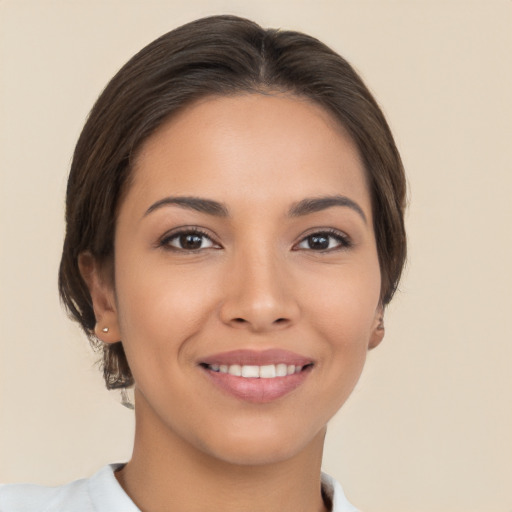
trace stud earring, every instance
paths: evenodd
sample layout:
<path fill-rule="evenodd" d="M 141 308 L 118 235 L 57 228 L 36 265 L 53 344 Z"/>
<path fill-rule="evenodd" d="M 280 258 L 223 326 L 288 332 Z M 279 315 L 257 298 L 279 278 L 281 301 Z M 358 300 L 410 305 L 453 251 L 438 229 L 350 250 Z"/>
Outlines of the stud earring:
<path fill-rule="evenodd" d="M 108 333 L 109 331 L 109 327 L 104 327 L 102 330 L 103 333 Z"/>

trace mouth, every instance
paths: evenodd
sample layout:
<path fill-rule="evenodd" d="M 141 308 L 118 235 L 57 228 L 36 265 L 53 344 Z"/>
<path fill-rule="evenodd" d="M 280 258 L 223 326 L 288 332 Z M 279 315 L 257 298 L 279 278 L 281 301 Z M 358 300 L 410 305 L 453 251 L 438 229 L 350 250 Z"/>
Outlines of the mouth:
<path fill-rule="evenodd" d="M 202 367 L 213 372 L 232 375 L 238 377 L 247 378 L 272 379 L 285 377 L 297 374 L 313 366 L 313 362 L 305 365 L 296 365 L 283 363 L 263 365 L 247 365 L 233 364 L 229 365 L 225 364 L 213 364 L 201 363 Z"/>
<path fill-rule="evenodd" d="M 315 366 L 315 362 L 297 354 L 281 350 L 252 351 L 246 350 L 240 350 L 214 355 L 206 358 L 198 364 L 214 384 L 223 392 L 240 400 L 255 403 L 267 403 L 283 397 L 303 384 Z"/>

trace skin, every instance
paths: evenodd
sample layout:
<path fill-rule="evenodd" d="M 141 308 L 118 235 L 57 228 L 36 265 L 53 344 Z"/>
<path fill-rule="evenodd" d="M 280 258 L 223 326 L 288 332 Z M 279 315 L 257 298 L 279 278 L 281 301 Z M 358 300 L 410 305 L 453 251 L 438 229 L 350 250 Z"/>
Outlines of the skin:
<path fill-rule="evenodd" d="M 108 344 L 121 339 L 136 382 L 136 432 L 133 458 L 116 477 L 137 505 L 144 511 L 205 511 L 300 511 L 325 510 L 320 493 L 320 469 L 326 424 L 347 399 L 360 376 L 368 349 L 377 345 L 383 337 L 379 265 L 373 228 L 370 196 L 358 152 L 342 127 L 321 106 L 287 94 L 247 94 L 202 99 L 173 117 L 145 142 L 137 158 L 132 184 L 120 207 L 115 236 L 114 282 L 89 254 L 82 254 L 79 265 L 91 291 L 97 322 L 96 335 Z M 226 394 L 213 385 L 197 361 L 209 355 L 241 348 L 256 350 L 278 348 L 293 351 L 314 361 L 314 366 L 300 386 L 283 397 L 267 403 L 251 403 Z M 151 206 L 169 196 L 195 196 L 223 203 L 230 215 L 222 217 L 172 204 L 161 205 L 147 213 Z M 289 210 L 303 199 L 335 195 L 347 197 L 359 206 L 363 214 L 348 206 L 333 206 L 300 216 L 289 216 Z M 182 226 L 195 226 L 205 233 L 198 250 L 184 249 L 174 231 Z M 328 230 L 342 235 L 327 238 L 329 249 L 319 250 L 308 236 Z"/>

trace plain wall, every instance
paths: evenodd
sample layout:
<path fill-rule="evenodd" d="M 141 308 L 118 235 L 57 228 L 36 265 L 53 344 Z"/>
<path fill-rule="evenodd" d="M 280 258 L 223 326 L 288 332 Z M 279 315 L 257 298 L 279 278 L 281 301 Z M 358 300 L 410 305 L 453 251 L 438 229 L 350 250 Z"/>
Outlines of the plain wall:
<path fill-rule="evenodd" d="M 62 240 L 65 183 L 73 148 L 89 109 L 109 78 L 133 53 L 162 33 L 200 16 L 229 12 L 249 17 L 264 25 L 306 31 L 331 45 L 359 70 L 387 115 L 403 157 L 409 178 L 410 202 L 407 218 L 410 247 L 409 264 L 400 290 L 386 315 L 387 335 L 382 345 L 370 354 L 365 371 L 352 397 L 329 426 L 324 468 L 342 482 L 349 498 L 365 512 L 512 512 L 512 171 L 512 2 L 508 0 L 453 1 L 369 0 L 263 1 L 219 0 L 105 0 L 2 0 L 0 10 L 0 481 L 57 484 L 91 474 L 105 463 L 126 461 L 130 457 L 134 414 L 120 405 L 118 395 L 106 391 L 83 333 L 67 319 L 59 303 L 55 284 Z"/>

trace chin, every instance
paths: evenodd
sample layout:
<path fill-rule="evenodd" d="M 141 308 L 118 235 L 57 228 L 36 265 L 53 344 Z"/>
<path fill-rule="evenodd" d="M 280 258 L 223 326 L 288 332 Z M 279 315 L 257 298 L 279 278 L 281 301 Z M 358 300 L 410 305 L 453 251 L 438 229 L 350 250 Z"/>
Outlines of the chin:
<path fill-rule="evenodd" d="M 241 435 L 227 436 L 224 431 L 217 440 L 211 438 L 203 447 L 203 451 L 209 455 L 228 464 L 243 466 L 260 466 L 280 463 L 294 458 L 307 451 L 309 447 L 316 446 L 318 442 L 322 446 L 325 433 L 325 427 L 318 432 L 310 436 L 304 436 L 304 432 L 300 434 L 289 429 L 284 429 L 280 432 L 271 431 L 262 433 L 262 428 L 257 434 L 254 429 Z"/>

